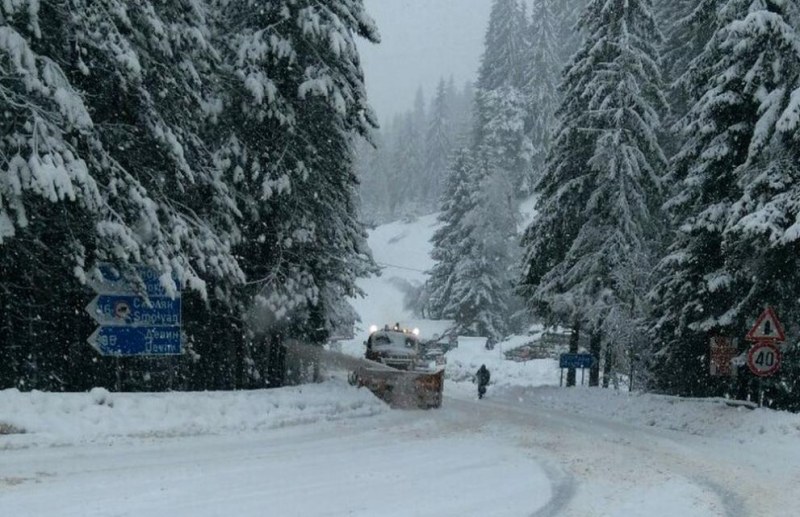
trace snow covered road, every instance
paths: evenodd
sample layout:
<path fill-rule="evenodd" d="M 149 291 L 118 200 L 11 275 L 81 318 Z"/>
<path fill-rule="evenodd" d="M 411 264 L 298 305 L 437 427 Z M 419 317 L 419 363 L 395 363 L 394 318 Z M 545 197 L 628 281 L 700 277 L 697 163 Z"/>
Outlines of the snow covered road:
<path fill-rule="evenodd" d="M 488 434 L 461 428 L 462 410 L 452 409 L 441 412 L 394 412 L 380 416 L 254 432 L 207 436 L 121 440 L 123 442 L 0 451 L 0 516 L 113 516 L 158 515 L 183 516 L 260 516 L 267 515 L 332 516 L 348 515 L 371 516 L 444 515 L 483 516 L 488 506 L 496 516 L 526 515 L 545 504 L 550 497 L 548 477 L 532 458 L 519 454 L 516 447 Z"/>
<path fill-rule="evenodd" d="M 532 514 L 539 516 L 720 516 L 735 517 L 749 515 L 789 516 L 794 514 L 776 499 L 772 489 L 758 494 L 771 498 L 770 504 L 751 511 L 739 492 L 765 488 L 757 476 L 748 480 L 746 466 L 709 452 L 703 442 L 679 433 L 638 428 L 605 420 L 517 403 L 509 396 L 500 400 L 485 400 L 475 410 L 475 403 L 451 399 L 450 405 L 463 406 L 463 413 L 479 421 L 492 421 L 483 431 L 496 435 L 502 435 L 532 456 L 549 472 L 555 495 L 546 507 Z"/>
<path fill-rule="evenodd" d="M 495 393 L 489 400 L 477 401 L 457 389 L 440 411 L 390 411 L 371 416 L 261 430 L 225 431 L 220 434 L 170 437 L 117 437 L 70 445 L 0 449 L 0 516 L 111 516 L 166 515 L 177 516 L 412 516 L 684 516 L 789 516 L 798 515 L 791 488 L 798 483 L 797 450 L 774 451 L 770 458 L 768 446 L 736 452 L 734 443 L 674 431 L 649 429 L 552 409 L 523 400 L 512 390 Z"/>

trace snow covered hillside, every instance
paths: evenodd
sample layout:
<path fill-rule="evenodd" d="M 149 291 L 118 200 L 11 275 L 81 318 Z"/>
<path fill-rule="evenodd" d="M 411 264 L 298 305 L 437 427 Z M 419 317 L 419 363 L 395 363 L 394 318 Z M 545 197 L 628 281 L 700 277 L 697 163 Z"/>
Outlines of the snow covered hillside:
<path fill-rule="evenodd" d="M 429 255 L 431 246 L 430 240 L 437 226 L 436 214 L 418 218 L 411 222 L 395 222 L 380 226 L 369 232 L 369 244 L 375 260 L 382 269 L 381 276 L 358 280 L 358 285 L 367 295 L 363 298 L 355 298 L 351 302 L 362 320 L 357 325 L 354 339 L 343 343 L 343 351 L 356 356 L 364 356 L 363 342 L 368 337 L 369 326 L 399 323 L 406 328 L 421 328 L 425 336 L 432 336 L 435 332 L 440 334 L 449 326 L 449 322 L 436 322 L 417 318 L 406 304 L 406 298 L 422 285 L 426 278 L 426 273 L 434 264 Z"/>

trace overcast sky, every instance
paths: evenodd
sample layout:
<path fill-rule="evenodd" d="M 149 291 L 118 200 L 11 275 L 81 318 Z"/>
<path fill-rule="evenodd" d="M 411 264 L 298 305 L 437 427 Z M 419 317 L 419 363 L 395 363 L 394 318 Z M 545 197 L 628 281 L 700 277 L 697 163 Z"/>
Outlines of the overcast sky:
<path fill-rule="evenodd" d="M 359 44 L 370 102 L 382 123 L 395 114 L 411 108 L 418 87 L 422 86 L 428 103 L 440 77 L 453 75 L 459 88 L 468 80 L 474 80 L 479 64 L 491 4 L 491 0 L 365 0 L 366 8 L 377 24 L 382 40 L 378 46 L 359 39 Z"/>

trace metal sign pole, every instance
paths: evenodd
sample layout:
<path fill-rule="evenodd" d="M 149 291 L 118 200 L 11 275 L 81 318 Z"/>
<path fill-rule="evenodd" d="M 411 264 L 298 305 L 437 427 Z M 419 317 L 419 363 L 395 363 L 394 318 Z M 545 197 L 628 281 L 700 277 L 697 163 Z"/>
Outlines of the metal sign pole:
<path fill-rule="evenodd" d="M 633 392 L 634 378 L 634 368 L 632 359 L 630 364 L 629 379 L 629 392 Z"/>
<path fill-rule="evenodd" d="M 563 387 L 563 368 L 561 368 L 560 371 L 560 382 L 559 386 L 562 387 Z"/>
<path fill-rule="evenodd" d="M 115 388 L 117 392 L 121 392 L 121 368 L 119 355 L 115 355 L 115 361 L 116 379 Z"/>

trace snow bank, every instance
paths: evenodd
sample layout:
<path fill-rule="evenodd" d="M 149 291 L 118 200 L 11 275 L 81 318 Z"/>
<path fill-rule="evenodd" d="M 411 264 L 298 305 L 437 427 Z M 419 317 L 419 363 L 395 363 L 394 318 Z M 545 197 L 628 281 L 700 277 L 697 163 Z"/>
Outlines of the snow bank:
<path fill-rule="evenodd" d="M 800 447 L 800 415 L 791 413 L 764 409 L 750 409 L 719 398 L 700 399 L 682 398 L 653 394 L 607 389 L 582 387 L 570 388 L 540 387 L 506 391 L 506 395 L 513 395 L 521 403 L 542 405 L 547 407 L 611 420 L 644 427 L 653 427 L 679 431 L 702 436 L 732 439 L 740 443 L 762 442 L 767 439 L 790 442 Z"/>
<path fill-rule="evenodd" d="M 463 398 L 476 398 L 477 393 L 472 377 L 481 364 L 485 364 L 492 374 L 488 395 L 489 399 L 529 406 L 538 406 L 641 427 L 667 429 L 701 436 L 732 440 L 740 445 L 768 441 L 775 444 L 783 443 L 795 447 L 800 446 L 800 415 L 763 409 L 750 409 L 722 399 L 690 399 L 653 394 L 587 387 L 559 388 L 560 370 L 556 359 L 538 359 L 519 363 L 503 359 L 503 351 L 519 343 L 520 339 L 511 339 L 499 344 L 492 352 L 484 349 L 484 339 L 459 337 L 459 348 L 447 353 L 446 381 L 445 395 Z"/>
<path fill-rule="evenodd" d="M 386 406 L 365 390 L 356 390 L 340 380 L 305 386 L 266 390 L 227 392 L 112 393 L 98 387 L 88 393 L 66 393 L 20 392 L 15 389 L 0 391 L 0 427 L 5 427 L 7 434 L 0 433 L 0 449 L 40 445 L 72 444 L 122 437 L 160 437 L 252 431 L 320 421 L 369 416 L 387 411 Z"/>
<path fill-rule="evenodd" d="M 560 372 L 557 361 L 552 359 L 540 359 L 523 362 L 516 362 L 505 359 L 504 352 L 511 346 L 518 346 L 530 340 L 530 338 L 504 342 L 496 345 L 494 350 L 485 350 L 485 338 L 464 337 L 460 336 L 458 348 L 450 350 L 447 354 L 446 378 L 454 384 L 472 384 L 472 377 L 481 365 L 485 364 L 491 374 L 490 387 L 532 387 L 550 385 L 558 385 Z M 459 390 L 464 390 L 464 386 L 453 386 Z M 470 392 L 475 390 L 470 387 Z"/>

